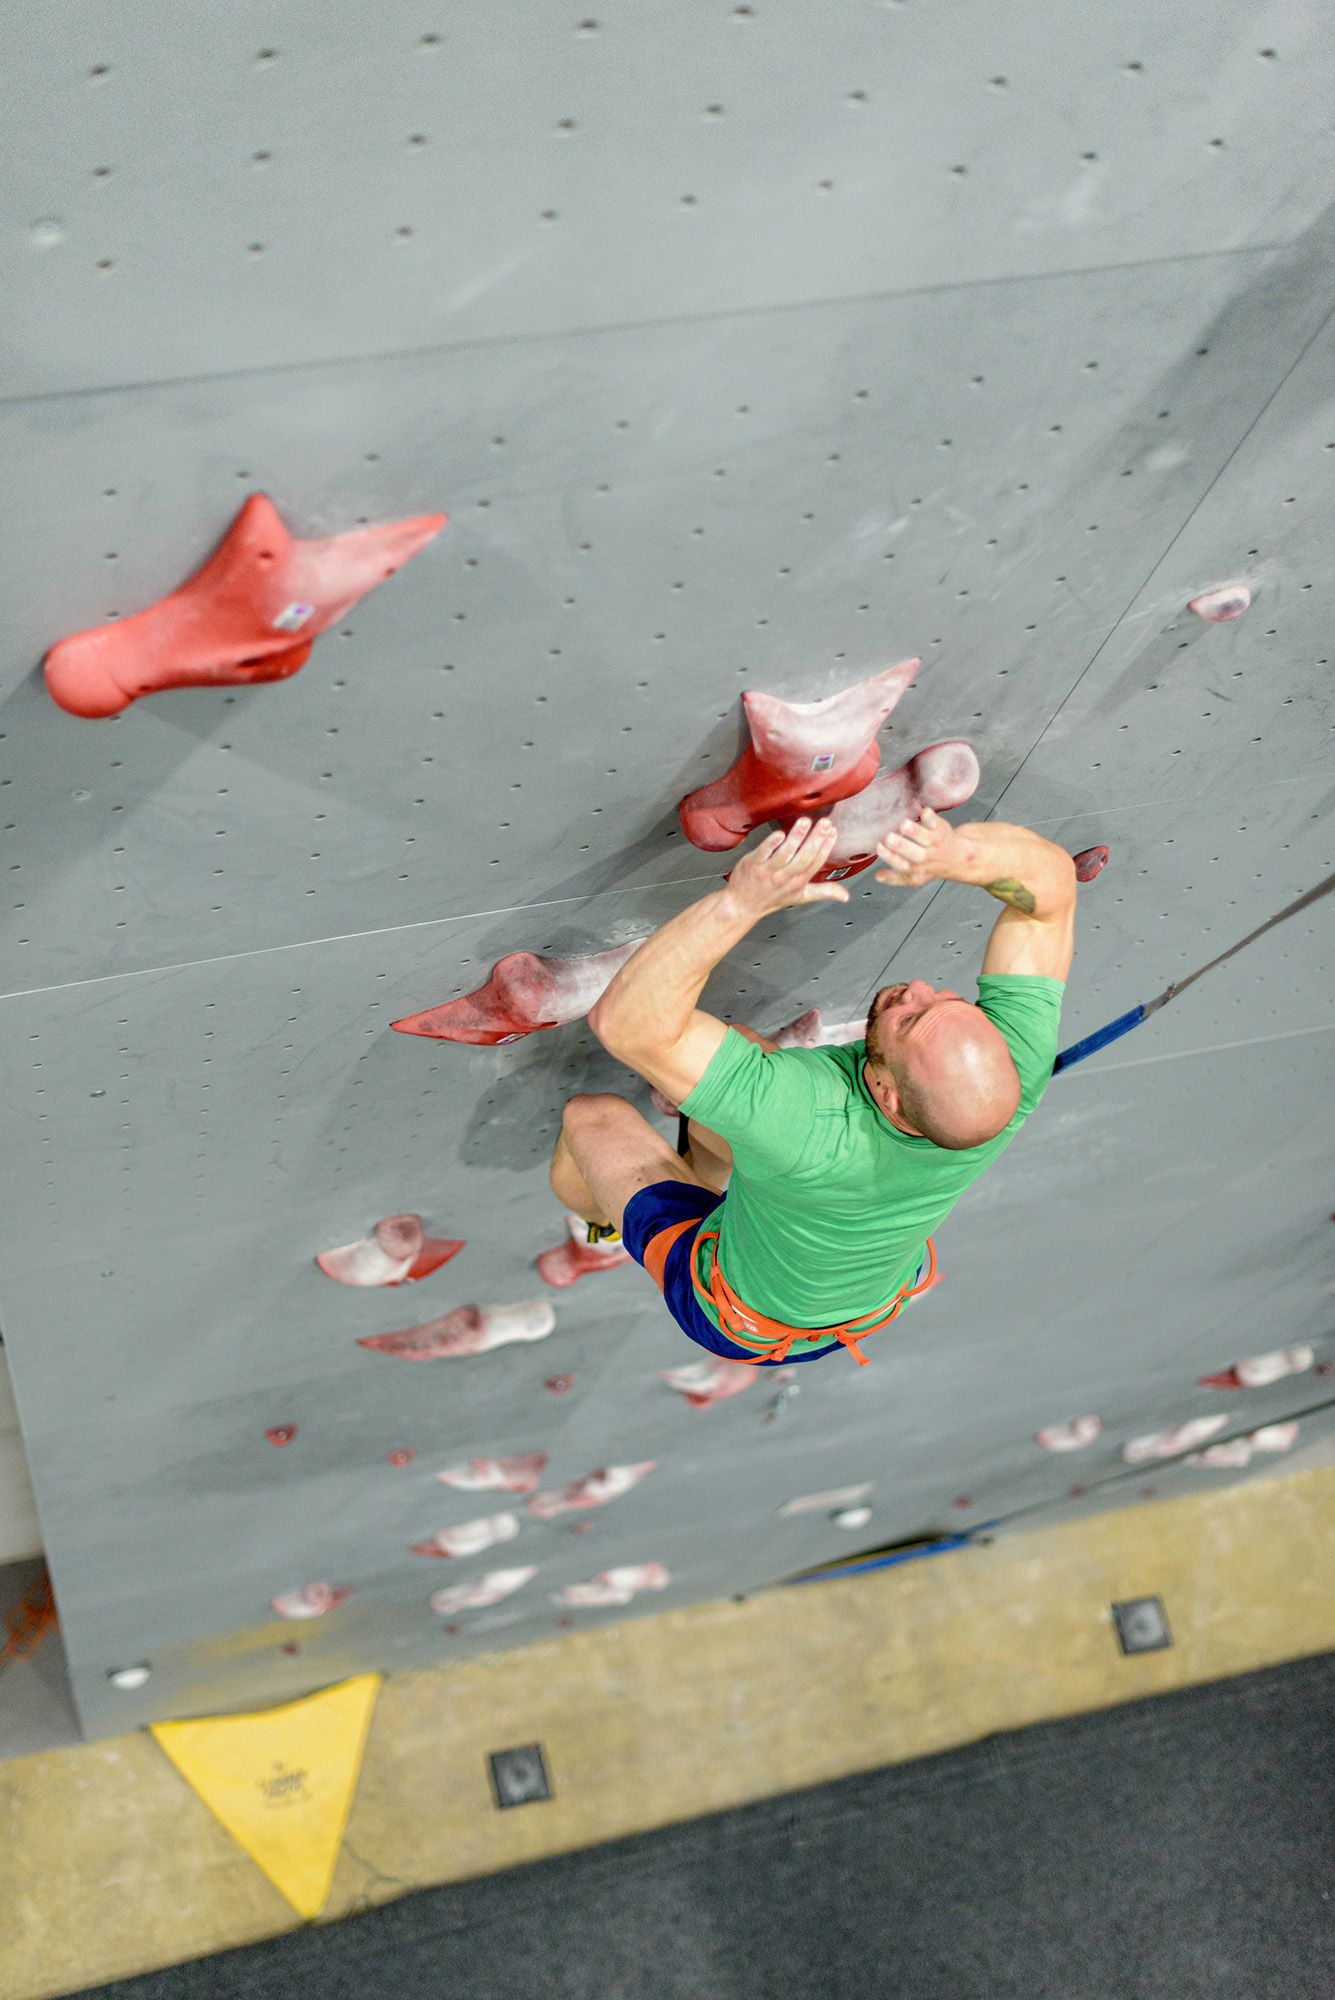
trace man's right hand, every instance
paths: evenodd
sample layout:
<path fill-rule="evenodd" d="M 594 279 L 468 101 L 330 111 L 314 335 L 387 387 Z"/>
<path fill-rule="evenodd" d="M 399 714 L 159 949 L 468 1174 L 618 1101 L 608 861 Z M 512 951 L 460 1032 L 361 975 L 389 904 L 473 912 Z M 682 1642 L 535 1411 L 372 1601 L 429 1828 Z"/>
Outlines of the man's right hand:
<path fill-rule="evenodd" d="M 938 816 L 930 807 L 923 808 L 920 820 L 905 819 L 878 844 L 877 854 L 888 866 L 874 876 L 877 882 L 904 887 L 918 887 L 934 880 L 970 880 L 974 857 L 971 844 L 948 822 Z"/>
<path fill-rule="evenodd" d="M 905 820 L 877 846 L 886 867 L 875 879 L 895 886 L 918 887 L 934 880 L 951 880 L 979 886 L 1004 905 L 986 949 L 982 970 L 986 973 L 1038 974 L 1065 979 L 1069 973 L 1074 941 L 1076 882 L 1073 860 L 1065 850 L 1027 828 L 998 822 L 982 822 L 954 828 L 926 807 L 919 821 Z"/>

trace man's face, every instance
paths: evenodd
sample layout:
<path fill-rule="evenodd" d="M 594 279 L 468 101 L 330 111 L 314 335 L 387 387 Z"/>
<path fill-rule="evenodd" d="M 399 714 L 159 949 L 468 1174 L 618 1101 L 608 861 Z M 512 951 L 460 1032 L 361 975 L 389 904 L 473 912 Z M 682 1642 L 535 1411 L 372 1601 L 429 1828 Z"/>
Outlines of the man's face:
<path fill-rule="evenodd" d="M 952 1018 L 959 1018 L 959 1009 L 975 1007 L 952 989 L 934 988 L 921 979 L 882 988 L 874 998 L 868 1017 L 867 1034 L 868 1053 L 874 1063 L 883 1063 L 891 1050 L 911 1049 L 916 1052 L 929 1050 Z"/>

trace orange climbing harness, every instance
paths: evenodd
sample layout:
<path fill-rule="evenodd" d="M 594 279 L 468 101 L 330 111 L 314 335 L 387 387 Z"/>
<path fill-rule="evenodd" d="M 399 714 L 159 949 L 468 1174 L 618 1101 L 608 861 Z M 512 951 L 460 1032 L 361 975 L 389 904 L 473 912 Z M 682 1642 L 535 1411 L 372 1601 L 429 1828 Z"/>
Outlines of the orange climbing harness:
<path fill-rule="evenodd" d="M 692 1250 L 691 1274 L 697 1300 L 713 1304 L 721 1331 L 734 1343 L 763 1350 L 746 1357 L 747 1364 L 784 1361 L 797 1340 L 834 1340 L 847 1349 L 861 1366 L 870 1365 L 857 1343 L 888 1325 L 907 1301 L 930 1288 L 937 1275 L 934 1239 L 927 1237 L 927 1273 L 921 1283 L 902 1289 L 884 1312 L 869 1314 L 831 1327 L 797 1328 L 769 1318 L 744 1304 L 728 1284 L 717 1257 L 718 1230 L 699 1232 Z M 715 1244 L 709 1289 L 700 1280 L 698 1264 L 700 1245 L 708 1240 Z"/>

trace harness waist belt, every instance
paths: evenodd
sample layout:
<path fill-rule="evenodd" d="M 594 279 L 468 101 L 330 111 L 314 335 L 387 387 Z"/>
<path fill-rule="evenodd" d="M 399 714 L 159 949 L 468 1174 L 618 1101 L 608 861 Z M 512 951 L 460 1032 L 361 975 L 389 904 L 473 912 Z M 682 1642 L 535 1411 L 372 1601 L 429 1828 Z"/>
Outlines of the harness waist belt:
<path fill-rule="evenodd" d="M 920 1284 L 903 1287 L 886 1309 L 828 1327 L 796 1328 L 768 1317 L 743 1303 L 728 1283 L 720 1266 L 717 1249 L 719 1230 L 699 1232 L 692 1249 L 691 1276 L 697 1300 L 710 1303 L 717 1314 L 720 1329 L 734 1344 L 759 1350 L 746 1357 L 746 1363 L 783 1362 L 795 1341 L 836 1341 L 847 1349 L 861 1366 L 870 1364 L 857 1343 L 889 1324 L 907 1301 L 928 1289 L 936 1278 L 936 1254 L 933 1238 L 927 1237 L 927 1274 Z M 700 1247 L 706 1240 L 715 1244 L 708 1289 L 702 1282 L 699 1270 Z"/>

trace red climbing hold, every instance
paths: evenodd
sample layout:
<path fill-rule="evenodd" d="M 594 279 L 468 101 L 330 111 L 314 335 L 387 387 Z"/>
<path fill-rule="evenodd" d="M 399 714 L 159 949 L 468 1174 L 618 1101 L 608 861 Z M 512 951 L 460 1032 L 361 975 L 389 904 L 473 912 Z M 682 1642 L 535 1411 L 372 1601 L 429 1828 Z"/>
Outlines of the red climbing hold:
<path fill-rule="evenodd" d="M 497 961 L 485 985 L 448 1003 L 390 1023 L 397 1032 L 494 1047 L 580 1019 L 589 1012 L 614 977 L 638 947 L 638 941 L 585 957 L 543 957 L 530 952 L 510 953 Z"/>
<path fill-rule="evenodd" d="M 907 817 L 919 818 L 925 806 L 939 812 L 954 808 L 972 797 L 980 780 L 980 768 L 973 747 L 965 741 L 951 741 L 923 749 L 898 771 L 877 777 L 856 796 L 835 804 L 827 813 L 837 828 L 836 842 L 827 861 L 813 879 L 817 881 L 845 879 L 874 864 L 877 842 Z"/>
<path fill-rule="evenodd" d="M 1190 600 L 1187 608 L 1209 622 L 1231 622 L 1241 617 L 1252 603 L 1252 591 L 1246 584 L 1236 583 L 1217 588 Z"/>
<path fill-rule="evenodd" d="M 685 797 L 678 806 L 683 831 L 694 846 L 710 852 L 727 850 L 739 845 L 754 828 L 770 820 L 785 826 L 798 816 L 823 813 L 835 803 L 865 789 L 881 762 L 877 733 L 911 683 L 922 663 L 911 658 L 827 699 L 809 703 L 793 703 L 750 690 L 742 698 L 751 741 L 725 776 Z"/>
<path fill-rule="evenodd" d="M 396 1286 L 405 1282 L 415 1282 L 433 1273 L 466 1246 L 462 1240 L 426 1238 L 419 1215 L 403 1214 L 382 1219 L 375 1227 L 372 1235 L 340 1248 L 318 1254 L 315 1261 L 325 1274 L 341 1283 L 361 1287 Z"/>
<path fill-rule="evenodd" d="M 1077 881 L 1083 884 L 1090 882 L 1106 867 L 1110 858 L 1110 850 L 1105 846 L 1094 846 L 1073 856 Z"/>
<path fill-rule="evenodd" d="M 589 1243 L 588 1238 L 589 1225 L 577 1215 L 567 1213 L 568 1238 L 557 1247 L 540 1254 L 536 1260 L 537 1273 L 547 1285 L 559 1288 L 570 1286 L 583 1276 L 615 1269 L 633 1261 L 621 1241 Z"/>
<path fill-rule="evenodd" d="M 573 1374 L 564 1374 L 545 1379 L 544 1386 L 549 1392 L 556 1395 L 565 1394 L 572 1388 L 574 1379 Z"/>
<path fill-rule="evenodd" d="M 306 663 L 314 639 L 426 546 L 447 523 L 444 515 L 425 516 L 305 542 L 292 537 L 267 496 L 255 493 L 247 500 L 215 554 L 184 585 L 149 608 L 116 623 L 83 631 L 58 642 L 45 657 L 46 684 L 54 700 L 69 712 L 89 719 L 112 716 L 143 696 L 173 687 L 247 685 L 287 678 Z"/>
<path fill-rule="evenodd" d="M 294 1425 L 282 1425 L 265 1429 L 265 1437 L 273 1446 L 280 1447 L 285 1446 L 295 1439 L 298 1427 Z"/>
<path fill-rule="evenodd" d="M 391 1449 L 387 1456 L 387 1461 L 393 1468 L 406 1468 L 412 1464 L 416 1455 L 415 1448 L 405 1448 Z"/>

